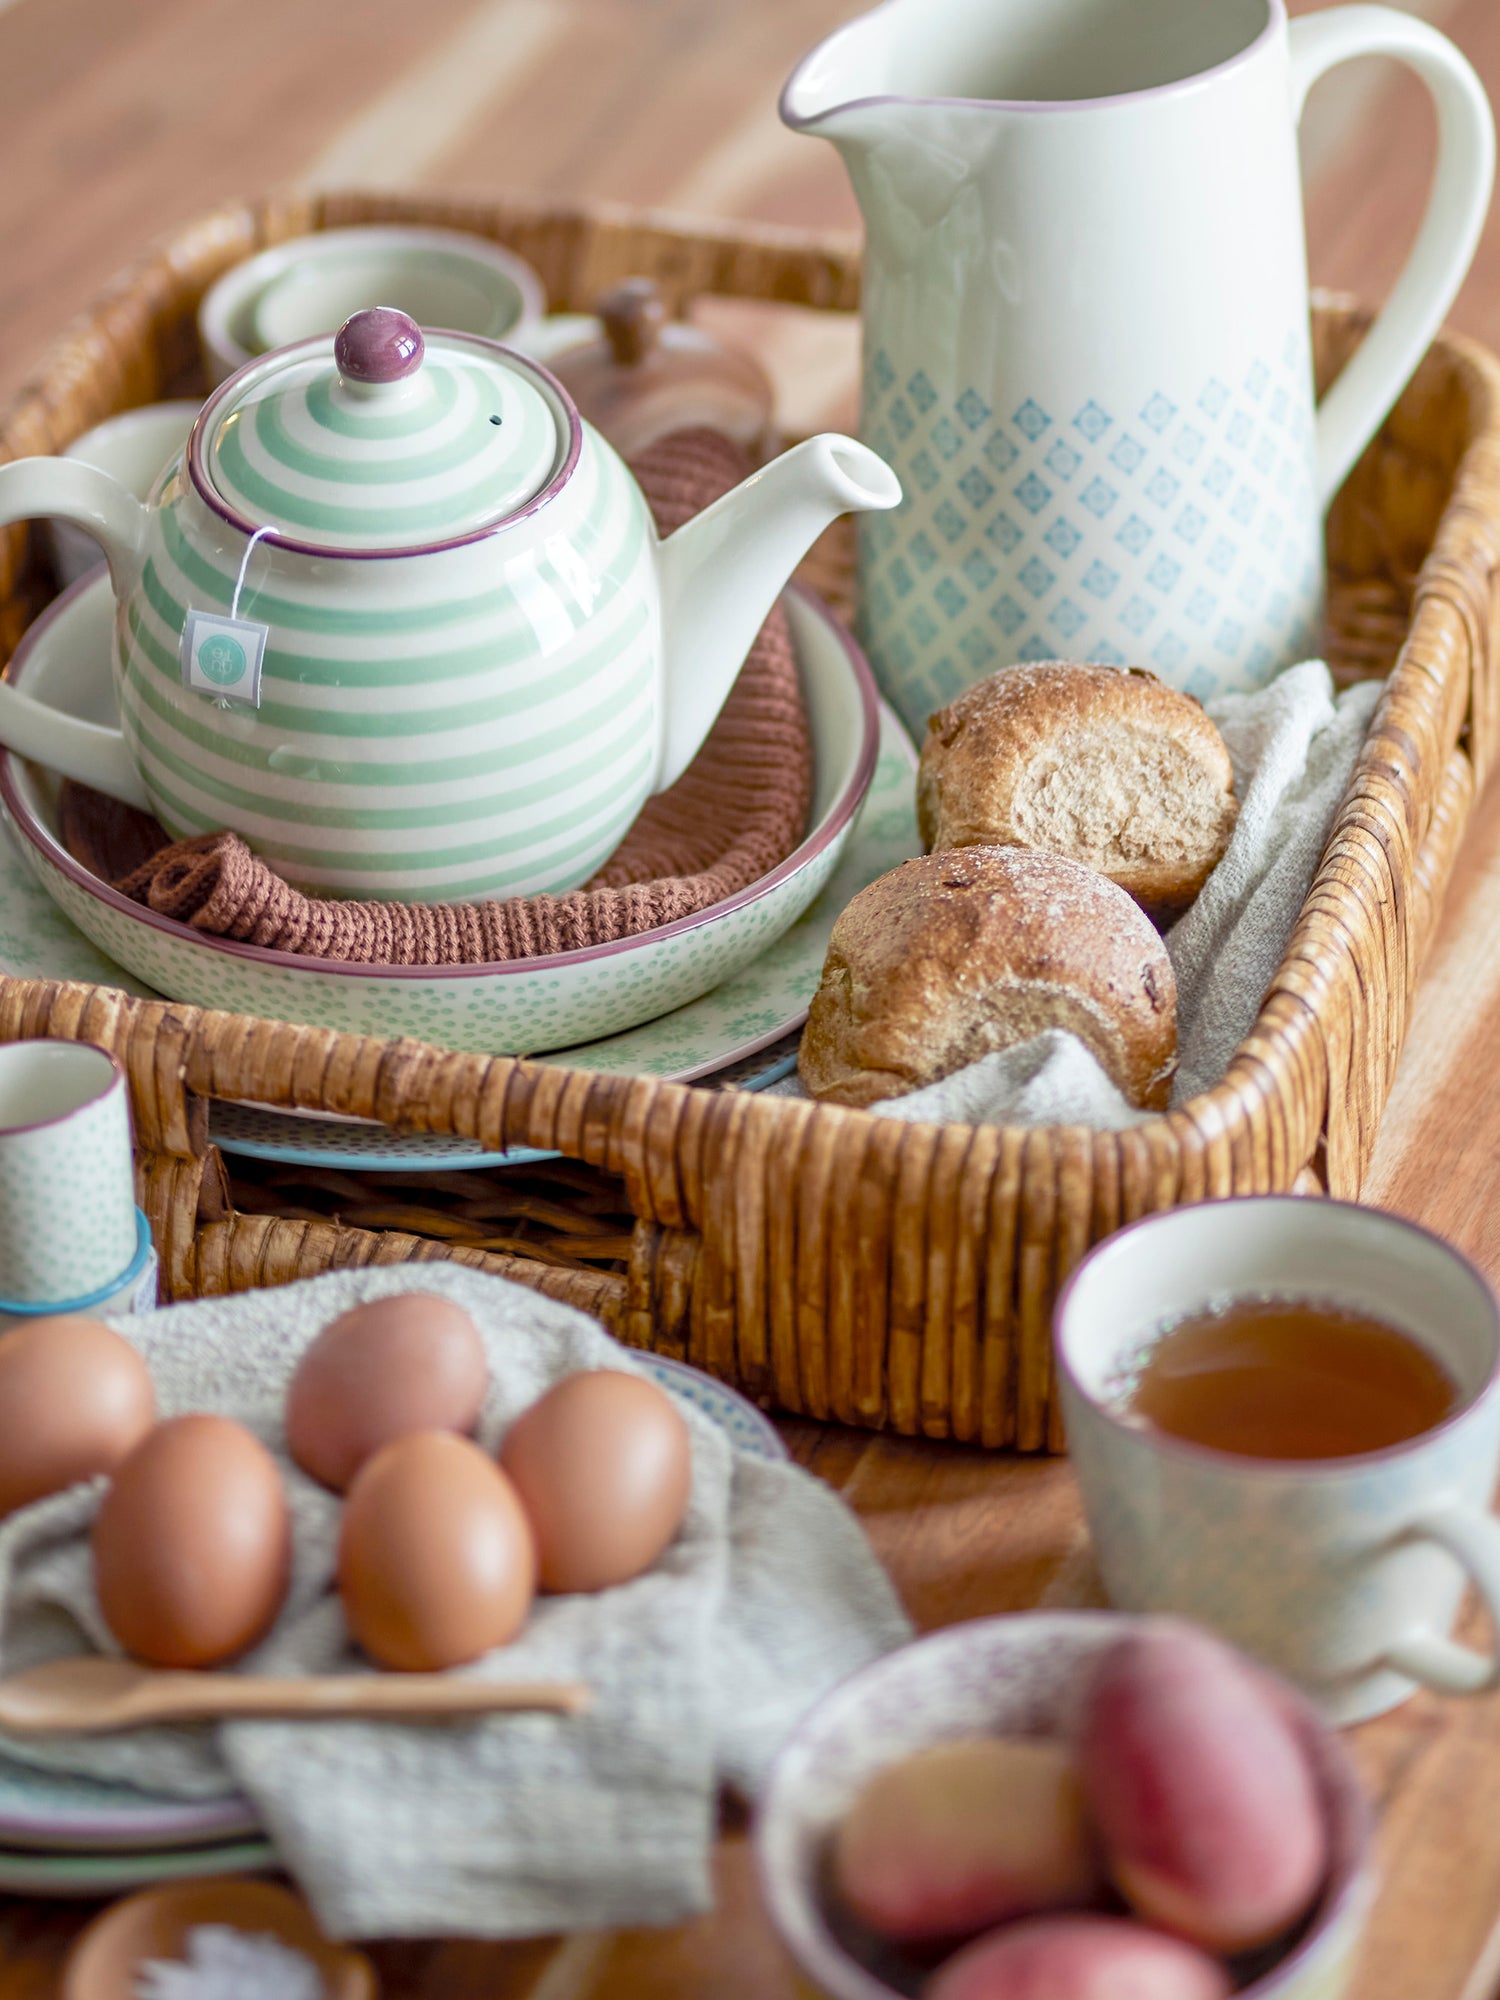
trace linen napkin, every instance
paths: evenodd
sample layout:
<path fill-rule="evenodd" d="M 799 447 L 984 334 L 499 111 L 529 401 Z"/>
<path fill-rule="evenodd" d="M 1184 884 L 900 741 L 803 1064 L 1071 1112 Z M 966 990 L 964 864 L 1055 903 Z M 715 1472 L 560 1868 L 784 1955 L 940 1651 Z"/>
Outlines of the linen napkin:
<path fill-rule="evenodd" d="M 1250 1029 L 1295 927 L 1379 698 L 1381 682 L 1360 682 L 1336 697 L 1327 665 L 1312 660 L 1287 669 L 1262 691 L 1220 697 L 1205 706 L 1228 747 L 1241 809 L 1228 848 L 1197 900 L 1164 937 L 1177 982 L 1179 1059 L 1171 1097 L 1174 1108 L 1218 1082 Z M 1052 1030 L 993 1054 L 919 1091 L 870 1105 L 871 1113 L 916 1122 L 1034 1126 L 1061 1124 L 1116 1131 L 1151 1119 L 1126 1100 L 1082 1041 L 1063 1030 Z M 782 1095 L 803 1095 L 795 1077 L 772 1089 Z"/>
<path fill-rule="evenodd" d="M 0 1742 L 9 1756 L 182 1796 L 248 1793 L 282 1859 L 333 1936 L 508 1935 L 680 1921 L 710 1904 L 709 1860 L 720 1781 L 753 1792 L 773 1751 L 806 1708 L 840 1677 L 909 1636 L 909 1625 L 857 1522 L 831 1491 L 806 1473 L 731 1445 L 725 1430 L 683 1400 L 693 1454 L 693 1493 L 683 1533 L 647 1575 L 596 1596 L 539 1597 L 522 1637 L 463 1671 L 497 1680 L 584 1679 L 595 1697 L 586 1716 L 512 1715 L 447 1724 L 241 1722 L 143 1730 L 111 1738 Z M 358 1301 L 409 1289 L 440 1292 L 464 1306 L 480 1328 L 492 1377 L 477 1436 L 486 1449 L 554 1379 L 583 1367 L 640 1365 L 584 1314 L 484 1272 L 426 1264 L 345 1273 L 112 1322 L 148 1359 L 163 1416 L 210 1409 L 243 1421 L 279 1458 L 294 1524 L 291 1592 L 272 1632 L 241 1664 L 250 1672 L 359 1672 L 370 1664 L 350 1646 L 332 1583 L 340 1503 L 290 1464 L 281 1427 L 285 1387 L 303 1350 L 326 1323 Z M 115 1652 L 92 1591 L 86 1534 L 105 1482 L 97 1481 L 22 1510 L 0 1526 L 0 1671 L 80 1650 L 80 1641 Z"/>

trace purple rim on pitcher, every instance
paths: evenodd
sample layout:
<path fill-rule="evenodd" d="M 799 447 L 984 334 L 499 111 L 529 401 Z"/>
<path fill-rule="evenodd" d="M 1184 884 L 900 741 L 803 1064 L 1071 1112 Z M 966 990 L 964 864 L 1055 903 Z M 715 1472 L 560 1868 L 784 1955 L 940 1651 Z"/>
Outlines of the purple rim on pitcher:
<path fill-rule="evenodd" d="M 793 69 L 778 99 L 778 112 L 784 123 L 795 131 L 813 133 L 823 118 L 865 108 L 917 104 L 965 109 L 1000 109 L 1014 113 L 1066 113 L 1128 106 L 1190 91 L 1252 60 L 1275 35 L 1285 30 L 1288 21 L 1284 0 L 1262 0 L 1267 16 L 1265 23 L 1244 46 L 1232 54 L 1186 76 L 1135 90 L 1078 99 L 1009 99 L 888 92 L 844 99 L 817 112 L 802 114 L 792 108 L 792 98 L 810 65 L 852 28 L 865 26 L 871 16 L 900 5 L 902 0 L 884 0 L 882 4 L 828 35 Z"/>

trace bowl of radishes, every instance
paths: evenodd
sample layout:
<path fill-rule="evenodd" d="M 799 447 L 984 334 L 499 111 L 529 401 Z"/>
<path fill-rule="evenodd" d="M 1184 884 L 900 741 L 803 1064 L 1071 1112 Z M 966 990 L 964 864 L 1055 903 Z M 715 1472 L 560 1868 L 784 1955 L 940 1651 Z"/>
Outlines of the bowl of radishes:
<path fill-rule="evenodd" d="M 757 1805 L 754 1839 L 762 1894 L 774 1925 L 804 1973 L 832 2000 L 1249 2000 L 1334 2000 L 1348 1981 L 1373 1894 L 1370 1811 L 1344 1746 L 1300 1694 L 1199 1628 L 1171 1619 L 1060 1611 L 992 1618 L 943 1629 L 887 1656 L 845 1681 L 811 1710 L 779 1753 Z"/>

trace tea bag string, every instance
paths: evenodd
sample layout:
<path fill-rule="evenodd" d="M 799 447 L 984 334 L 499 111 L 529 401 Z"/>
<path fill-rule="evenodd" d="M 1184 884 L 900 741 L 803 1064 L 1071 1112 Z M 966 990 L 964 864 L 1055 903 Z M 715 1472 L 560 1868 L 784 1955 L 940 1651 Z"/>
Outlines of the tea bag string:
<path fill-rule="evenodd" d="M 264 525 L 255 530 L 247 543 L 237 573 L 229 613 L 231 620 L 239 616 L 240 599 L 246 584 L 248 570 L 254 549 L 262 539 L 275 533 L 274 526 Z"/>

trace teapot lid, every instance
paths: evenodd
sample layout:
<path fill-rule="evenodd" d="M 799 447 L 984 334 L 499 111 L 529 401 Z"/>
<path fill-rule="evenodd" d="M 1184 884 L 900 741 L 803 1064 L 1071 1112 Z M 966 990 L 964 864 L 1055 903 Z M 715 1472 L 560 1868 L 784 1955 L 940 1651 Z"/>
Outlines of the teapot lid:
<path fill-rule="evenodd" d="M 484 533 L 535 498 L 568 466 L 577 427 L 564 400 L 535 365 L 475 336 L 422 332 L 408 316 L 388 307 L 355 312 L 335 336 L 296 344 L 244 370 L 204 410 L 190 446 L 191 470 L 206 499 L 246 531 L 270 532 L 296 547 L 357 554 L 408 553 Z"/>

